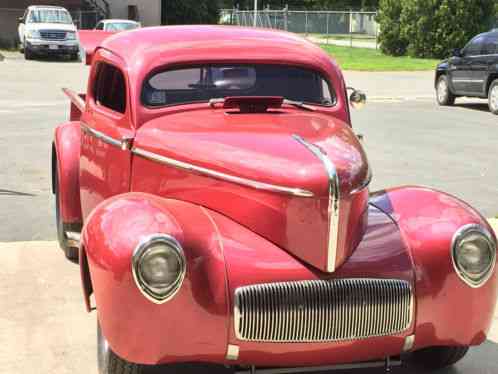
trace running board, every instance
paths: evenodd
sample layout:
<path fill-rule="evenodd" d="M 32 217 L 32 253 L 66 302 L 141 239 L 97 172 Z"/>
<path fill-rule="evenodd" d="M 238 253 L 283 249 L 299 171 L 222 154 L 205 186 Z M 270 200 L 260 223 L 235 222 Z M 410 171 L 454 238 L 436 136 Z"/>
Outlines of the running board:
<path fill-rule="evenodd" d="M 402 365 L 402 361 L 399 357 L 393 358 L 387 358 L 383 361 L 359 363 L 345 364 L 330 366 L 303 367 L 289 368 L 271 368 L 259 369 L 253 366 L 246 370 L 235 371 L 235 374 L 281 374 L 304 373 L 309 373 L 330 371 L 343 370 L 348 370 L 372 368 L 385 368 L 385 372 L 389 373 L 393 367 L 398 367 Z"/>

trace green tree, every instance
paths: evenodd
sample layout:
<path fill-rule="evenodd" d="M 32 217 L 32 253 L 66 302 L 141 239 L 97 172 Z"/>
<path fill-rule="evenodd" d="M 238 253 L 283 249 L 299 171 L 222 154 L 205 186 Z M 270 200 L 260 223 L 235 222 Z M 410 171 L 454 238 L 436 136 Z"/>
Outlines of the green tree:
<path fill-rule="evenodd" d="M 219 20 L 219 13 L 220 5 L 218 0 L 162 0 L 162 24 L 166 25 L 185 24 L 217 24 Z"/>
<path fill-rule="evenodd" d="M 401 15 L 403 7 L 402 4 L 402 0 L 380 0 L 379 5 L 377 20 L 380 26 L 381 32 L 379 36 L 379 41 L 382 52 L 389 55 L 400 56 L 405 54 L 408 46 L 408 40 L 401 34 Z"/>
<path fill-rule="evenodd" d="M 381 31 L 380 38 L 381 48 L 384 53 L 394 55 L 400 55 L 406 52 L 410 55 L 415 57 L 440 58 L 447 57 L 451 50 L 463 47 L 467 41 L 477 34 L 490 30 L 495 20 L 495 0 L 397 0 L 381 0 L 378 19 Z"/>

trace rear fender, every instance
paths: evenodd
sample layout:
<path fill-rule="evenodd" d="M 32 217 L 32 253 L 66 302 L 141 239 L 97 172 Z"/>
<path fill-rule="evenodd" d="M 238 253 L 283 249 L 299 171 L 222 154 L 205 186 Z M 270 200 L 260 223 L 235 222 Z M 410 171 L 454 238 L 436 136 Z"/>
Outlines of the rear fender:
<path fill-rule="evenodd" d="M 58 175 L 59 196 L 59 200 L 61 211 L 61 219 L 64 224 L 73 225 L 81 225 L 82 221 L 82 215 L 80 198 L 79 179 L 79 169 L 80 151 L 81 131 L 79 122 L 68 122 L 56 127 L 52 152 L 52 178 L 53 190 L 55 193 L 55 179 Z"/>
<path fill-rule="evenodd" d="M 128 361 L 145 364 L 155 364 L 163 362 L 213 361 L 218 362 L 223 361 L 227 348 L 229 311 L 228 307 L 227 282 L 223 249 L 215 223 L 204 208 L 185 202 L 165 199 L 142 193 L 127 193 L 106 200 L 94 209 L 84 226 L 81 245 L 85 252 L 80 264 L 86 302 L 89 308 L 89 296 L 93 288 L 98 316 L 103 332 L 114 352 Z M 132 255 L 138 244 L 152 234 L 169 234 L 177 239 L 182 246 L 187 260 L 187 271 L 185 279 L 178 293 L 170 300 L 162 304 L 155 304 L 145 297 L 137 287 L 132 274 Z"/>
<path fill-rule="evenodd" d="M 415 332 L 415 350 L 432 346 L 461 346 L 478 345 L 484 342 L 491 325 L 497 297 L 497 279 L 496 270 L 492 277 L 481 287 L 476 289 L 470 287 L 461 280 L 455 272 L 451 256 L 452 238 L 459 228 L 468 224 L 480 224 L 493 234 L 493 230 L 481 215 L 461 200 L 442 192 L 420 187 L 402 187 L 374 193 L 370 202 L 391 216 L 397 223 L 413 258 L 416 276 L 416 292 L 417 318 Z"/>

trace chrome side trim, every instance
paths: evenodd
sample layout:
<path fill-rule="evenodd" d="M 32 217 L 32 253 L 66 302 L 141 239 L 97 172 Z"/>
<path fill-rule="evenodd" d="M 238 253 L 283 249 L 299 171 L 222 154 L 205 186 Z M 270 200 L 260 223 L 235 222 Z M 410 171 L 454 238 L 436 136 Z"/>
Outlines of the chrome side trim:
<path fill-rule="evenodd" d="M 334 272 L 336 267 L 336 259 L 339 242 L 339 223 L 340 201 L 340 183 L 336 168 L 332 161 L 327 156 L 322 149 L 315 145 L 308 142 L 298 135 L 293 135 L 293 138 L 303 145 L 319 159 L 324 166 L 328 176 L 329 186 L 329 205 L 328 209 L 329 221 L 329 234 L 327 260 L 327 272 Z"/>
<path fill-rule="evenodd" d="M 96 138 L 101 140 L 106 143 L 117 147 L 121 149 L 122 149 L 122 141 L 118 140 L 107 135 L 99 131 L 94 129 L 83 123 L 81 123 L 81 129 L 88 134 L 93 136 Z"/>
<path fill-rule="evenodd" d="M 304 189 L 281 186 L 269 184 L 227 174 L 202 167 L 160 155 L 133 146 L 132 151 L 136 155 L 146 159 L 157 162 L 180 169 L 185 170 L 202 175 L 256 189 L 261 190 L 301 197 L 312 197 L 314 196 L 313 192 Z"/>
<path fill-rule="evenodd" d="M 140 291 L 147 299 L 155 304 L 162 304 L 170 300 L 178 293 L 185 278 L 187 265 L 183 249 L 179 242 L 172 236 L 165 234 L 154 234 L 141 240 L 133 252 L 131 264 L 133 278 L 137 287 Z M 144 282 L 139 273 L 139 268 L 142 255 L 146 252 L 148 248 L 157 243 L 164 243 L 172 249 L 176 251 L 182 261 L 181 262 L 181 270 L 176 280 L 173 282 L 166 295 L 159 295 L 151 290 Z"/>
<path fill-rule="evenodd" d="M 497 253 L 497 244 L 490 232 L 479 224 L 469 224 L 461 227 L 457 230 L 452 239 L 451 248 L 451 256 L 454 269 L 461 280 L 471 288 L 480 288 L 490 279 L 493 274 L 496 265 Z M 456 259 L 456 251 L 459 241 L 465 237 L 468 233 L 473 231 L 480 233 L 486 238 L 490 245 L 494 250 L 491 265 L 482 275 L 482 279 L 476 280 L 471 279 L 458 267 Z"/>
<path fill-rule="evenodd" d="M 236 338 L 242 341 L 281 343 L 295 343 L 355 341 L 369 338 L 401 334 L 409 329 L 414 319 L 414 296 L 411 284 L 405 280 L 361 278 L 347 278 L 343 279 L 297 281 L 251 285 L 240 287 L 235 290 L 234 305 L 234 327 Z"/>

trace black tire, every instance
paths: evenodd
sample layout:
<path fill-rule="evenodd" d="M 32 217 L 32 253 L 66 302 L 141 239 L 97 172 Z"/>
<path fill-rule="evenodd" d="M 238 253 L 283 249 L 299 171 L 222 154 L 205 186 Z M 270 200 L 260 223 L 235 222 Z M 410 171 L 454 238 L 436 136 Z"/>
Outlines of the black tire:
<path fill-rule="evenodd" d="M 53 173 L 54 171 L 54 188 L 56 215 L 56 221 L 57 235 L 60 248 L 62 249 L 64 253 L 66 258 L 70 261 L 74 263 L 79 263 L 79 252 L 78 248 L 70 247 L 68 246 L 67 239 L 65 233 L 64 223 L 62 221 L 60 211 L 60 196 L 58 177 L 58 169 L 55 163 Z"/>
<path fill-rule="evenodd" d="M 452 366 L 462 359 L 467 353 L 470 347 L 433 347 L 414 352 L 411 356 L 410 361 L 416 366 L 430 370 L 436 370 Z"/>
<path fill-rule="evenodd" d="M 437 82 L 436 89 L 436 97 L 439 105 L 444 106 L 450 106 L 454 105 L 456 97 L 450 90 L 448 76 L 444 74 L 439 77 Z"/>
<path fill-rule="evenodd" d="M 112 351 L 107 343 L 105 338 L 102 333 L 99 323 L 97 321 L 97 353 L 99 374 L 145 374 L 145 366 L 128 362 L 118 356 Z"/>
<path fill-rule="evenodd" d="M 24 50 L 24 55 L 26 60 L 33 60 L 34 58 L 33 52 L 27 47 L 25 47 Z"/>
<path fill-rule="evenodd" d="M 491 84 L 488 91 L 488 102 L 489 108 L 492 114 L 498 115 L 498 78 L 491 83 Z"/>

